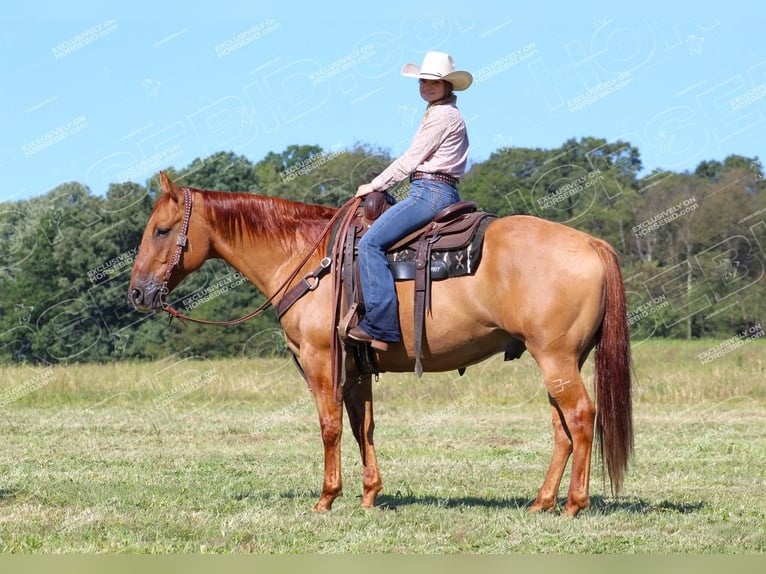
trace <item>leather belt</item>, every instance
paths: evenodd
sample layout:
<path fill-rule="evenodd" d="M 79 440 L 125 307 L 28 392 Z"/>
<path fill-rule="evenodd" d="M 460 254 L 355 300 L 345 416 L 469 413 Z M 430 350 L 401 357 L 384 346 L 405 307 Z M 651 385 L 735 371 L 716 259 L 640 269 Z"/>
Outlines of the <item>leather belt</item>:
<path fill-rule="evenodd" d="M 442 173 L 431 173 L 427 172 L 415 171 L 410 176 L 410 181 L 420 179 L 424 179 L 437 181 L 448 184 L 454 187 L 458 187 L 459 180 L 456 178 L 450 175 Z"/>

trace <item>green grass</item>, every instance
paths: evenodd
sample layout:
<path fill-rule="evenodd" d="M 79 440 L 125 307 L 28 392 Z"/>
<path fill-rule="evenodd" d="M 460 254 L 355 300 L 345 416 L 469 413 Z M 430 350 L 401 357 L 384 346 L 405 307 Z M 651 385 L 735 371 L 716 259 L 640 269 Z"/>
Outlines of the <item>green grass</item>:
<path fill-rule="evenodd" d="M 705 365 L 696 356 L 717 343 L 648 341 L 634 347 L 636 454 L 619 500 L 606 495 L 597 463 L 591 481 L 592 507 L 573 520 L 554 513 L 531 515 L 525 510 L 544 478 L 552 446 L 548 406 L 536 366 L 528 355 L 508 364 L 496 359 L 468 369 L 467 374 L 383 375 L 376 385 L 376 444 L 385 487 L 375 510 L 361 510 L 361 468 L 355 443 L 346 427 L 343 439 L 344 494 L 329 513 L 313 513 L 322 478 L 322 451 L 316 412 L 307 388 L 289 360 L 189 361 L 61 367 L 48 370 L 17 367 L 0 369 L 0 551 L 27 553 L 248 553 L 763 553 L 766 549 L 766 392 L 766 345 L 757 340 Z"/>

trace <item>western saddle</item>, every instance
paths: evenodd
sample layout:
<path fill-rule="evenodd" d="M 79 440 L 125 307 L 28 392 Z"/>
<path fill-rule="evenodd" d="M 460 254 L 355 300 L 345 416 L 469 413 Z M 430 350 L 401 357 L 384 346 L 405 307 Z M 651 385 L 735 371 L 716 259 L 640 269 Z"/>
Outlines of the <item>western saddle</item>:
<path fill-rule="evenodd" d="M 477 205 L 470 201 L 463 201 L 445 207 L 425 226 L 402 238 L 386 251 L 390 269 L 396 281 L 414 280 L 414 337 L 415 371 L 418 377 L 422 376 L 421 350 L 423 341 L 425 313 L 431 309 L 431 282 L 474 273 L 480 261 L 484 230 L 494 216 L 477 210 Z M 340 264 L 335 266 L 336 290 L 336 322 L 338 334 L 344 340 L 349 329 L 358 324 L 364 309 L 364 302 L 359 283 L 357 255 L 358 242 L 371 225 L 392 203 L 385 192 L 374 192 L 367 195 L 354 212 L 335 231 L 334 239 L 331 243 L 333 258 Z M 349 344 L 357 366 L 362 373 L 377 373 L 374 355 L 370 352 L 369 345 Z"/>

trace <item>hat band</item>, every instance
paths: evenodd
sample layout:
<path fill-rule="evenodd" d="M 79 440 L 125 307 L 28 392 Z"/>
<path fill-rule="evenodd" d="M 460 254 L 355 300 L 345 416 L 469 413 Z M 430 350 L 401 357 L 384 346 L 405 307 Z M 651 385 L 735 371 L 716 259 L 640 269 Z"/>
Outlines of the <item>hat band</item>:
<path fill-rule="evenodd" d="M 441 74 L 437 73 L 425 72 L 421 72 L 420 75 L 421 77 L 425 76 L 429 76 L 441 79 L 441 78 L 445 77 Z"/>

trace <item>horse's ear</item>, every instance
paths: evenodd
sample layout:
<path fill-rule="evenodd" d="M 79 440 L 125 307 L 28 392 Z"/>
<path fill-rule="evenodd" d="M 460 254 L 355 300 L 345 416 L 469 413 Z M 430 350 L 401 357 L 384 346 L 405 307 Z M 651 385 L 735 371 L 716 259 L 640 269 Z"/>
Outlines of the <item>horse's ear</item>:
<path fill-rule="evenodd" d="M 183 196 L 180 191 L 171 180 L 165 171 L 160 171 L 160 183 L 161 189 L 164 194 L 168 194 L 177 201 Z"/>

